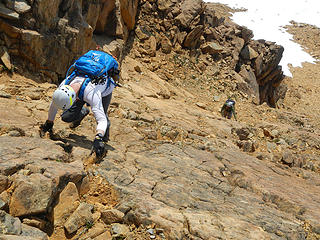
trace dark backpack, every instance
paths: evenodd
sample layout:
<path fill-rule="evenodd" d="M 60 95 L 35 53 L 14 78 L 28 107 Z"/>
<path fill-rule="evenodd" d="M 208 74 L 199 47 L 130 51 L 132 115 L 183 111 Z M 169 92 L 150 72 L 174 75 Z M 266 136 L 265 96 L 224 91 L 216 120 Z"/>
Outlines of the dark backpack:
<path fill-rule="evenodd" d="M 95 84 L 103 84 L 106 80 L 108 88 L 112 82 L 116 87 L 116 84 L 109 75 L 115 71 L 119 71 L 118 68 L 119 67 L 118 63 L 113 56 L 107 53 L 101 51 L 91 50 L 83 55 L 74 62 L 67 71 L 65 84 L 67 85 L 77 76 L 81 76 L 87 78 L 83 82 L 80 88 L 78 96 L 80 100 L 83 100 L 84 91 L 87 85 L 91 82 Z M 69 76 L 70 70 L 71 72 Z"/>

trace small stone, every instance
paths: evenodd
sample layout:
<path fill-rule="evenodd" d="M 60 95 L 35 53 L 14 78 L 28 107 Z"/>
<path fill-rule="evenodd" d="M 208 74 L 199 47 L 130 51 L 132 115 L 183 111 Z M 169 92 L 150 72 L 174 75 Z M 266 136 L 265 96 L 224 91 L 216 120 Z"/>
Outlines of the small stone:
<path fill-rule="evenodd" d="M 198 102 L 197 104 L 196 102 L 196 106 L 200 107 L 198 108 L 206 109 L 206 105 L 203 103 Z"/>
<path fill-rule="evenodd" d="M 147 231 L 150 235 L 154 235 L 155 234 L 155 230 L 153 229 L 148 229 Z"/>
<path fill-rule="evenodd" d="M 138 119 L 138 115 L 135 113 L 136 112 L 130 111 L 127 116 L 128 119 L 133 120 L 137 120 Z"/>
<path fill-rule="evenodd" d="M 112 234 L 115 235 L 123 235 L 125 236 L 130 232 L 129 227 L 123 224 L 115 223 L 116 224 L 112 224 L 111 231 Z"/>
<path fill-rule="evenodd" d="M 2 91 L 0 91 L 0 98 L 11 98 L 12 96 L 11 95 L 6 93 Z"/>
<path fill-rule="evenodd" d="M 0 210 L 4 209 L 6 205 L 6 203 L 2 200 L 0 198 Z"/>
<path fill-rule="evenodd" d="M 271 136 L 275 138 L 276 137 L 278 137 L 279 133 L 279 131 L 275 129 L 271 131 Z"/>
<path fill-rule="evenodd" d="M 140 67 L 141 66 L 136 65 L 134 68 L 135 71 L 139 73 L 143 72 L 142 71 Z"/>
<path fill-rule="evenodd" d="M 20 132 L 16 130 L 13 130 L 9 132 L 8 135 L 12 137 L 20 137 L 21 136 Z"/>
<path fill-rule="evenodd" d="M 110 210 L 106 210 L 101 212 L 101 218 L 105 224 L 109 224 L 118 222 L 122 222 L 124 215 L 125 214 L 116 209 L 112 209 Z"/>
<path fill-rule="evenodd" d="M 214 96 L 213 99 L 213 101 L 217 102 L 220 101 L 220 96 Z"/>

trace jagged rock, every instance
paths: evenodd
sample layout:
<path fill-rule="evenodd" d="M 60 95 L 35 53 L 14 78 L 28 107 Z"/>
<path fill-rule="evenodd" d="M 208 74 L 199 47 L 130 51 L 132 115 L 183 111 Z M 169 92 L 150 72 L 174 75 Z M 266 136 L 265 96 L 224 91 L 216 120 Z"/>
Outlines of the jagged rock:
<path fill-rule="evenodd" d="M 18 219 L 20 218 L 13 217 L 5 212 L 5 211 L 0 210 L 0 234 L 5 234 L 20 235 L 22 230 L 22 225 L 20 220 Z"/>
<path fill-rule="evenodd" d="M 9 205 L 10 200 L 10 196 L 7 191 L 3 191 L 0 195 L 0 201 L 2 202 L 1 206 L 2 204 L 2 207 L 0 207 L 1 210 L 7 209 Z"/>
<path fill-rule="evenodd" d="M 58 202 L 56 206 L 54 207 L 53 212 L 54 226 L 63 226 L 64 224 L 71 215 L 78 207 L 80 203 L 79 201 L 80 201 L 78 192 L 77 188 L 75 184 L 71 182 L 68 183 L 68 184 L 61 193 L 60 193 Z"/>
<path fill-rule="evenodd" d="M 112 209 L 110 210 L 106 210 L 101 212 L 101 218 L 105 224 L 117 223 L 121 223 L 122 222 L 124 217 L 124 213 L 116 209 Z"/>
<path fill-rule="evenodd" d="M 151 36 L 149 40 L 150 53 L 148 54 L 152 57 L 155 57 L 156 56 L 157 44 L 156 38 L 153 36 Z"/>
<path fill-rule="evenodd" d="M 16 0 L 14 1 L 7 1 L 7 2 L 6 6 L 11 9 L 15 11 L 20 14 L 22 14 L 26 13 L 31 10 L 31 8 L 28 3 L 24 0 Z"/>
<path fill-rule="evenodd" d="M 244 39 L 239 37 L 234 37 L 232 41 L 232 43 L 235 47 L 235 48 L 237 51 L 237 53 L 240 53 L 243 48 L 243 47 L 245 43 Z"/>
<path fill-rule="evenodd" d="M 8 53 L 7 49 L 5 47 L 1 47 L 0 50 L 0 58 L 3 63 L 8 70 L 12 70 L 12 63 L 11 65 L 10 55 Z"/>
<path fill-rule="evenodd" d="M 241 140 L 248 140 L 253 136 L 252 131 L 248 128 L 240 128 L 238 129 L 232 129 L 232 132 L 235 132 L 238 136 L 240 141 Z"/>
<path fill-rule="evenodd" d="M 126 237 L 127 235 L 130 231 L 128 226 L 123 224 L 115 223 L 113 224 L 112 224 L 111 228 L 111 232 L 112 234 L 120 237 L 120 236 L 122 237 Z"/>
<path fill-rule="evenodd" d="M 183 46 L 189 48 L 195 48 L 198 44 L 199 46 L 200 40 L 201 35 L 202 37 L 204 27 L 202 25 L 198 25 L 189 32 L 185 38 L 184 43 L 183 41 Z"/>
<path fill-rule="evenodd" d="M 64 225 L 65 228 L 69 235 L 75 232 L 81 227 L 87 224 L 92 224 L 93 220 L 92 209 L 93 209 L 92 205 L 90 205 L 86 203 L 80 203 L 80 205 L 78 207 L 68 219 Z"/>
<path fill-rule="evenodd" d="M 29 218 L 24 218 L 22 222 L 23 222 L 23 224 L 33 227 L 34 227 L 43 231 L 46 231 L 47 226 L 47 222 L 45 220 L 37 218 L 27 219 Z"/>
<path fill-rule="evenodd" d="M 292 166 L 295 160 L 294 161 L 294 157 L 290 151 L 287 151 L 283 153 L 281 160 L 282 161 L 286 164 L 290 165 L 291 166 Z"/>
<path fill-rule="evenodd" d="M 166 12 L 170 9 L 173 4 L 171 1 L 163 0 L 159 0 L 157 5 L 159 10 L 161 11 L 165 11 Z"/>
<path fill-rule="evenodd" d="M 239 30 L 241 31 L 241 36 L 244 40 L 246 44 L 247 43 L 251 40 L 254 35 L 253 36 L 253 31 L 244 26 L 239 26 Z"/>
<path fill-rule="evenodd" d="M 172 45 L 169 39 L 165 36 L 164 36 L 161 41 L 161 48 L 163 53 L 167 53 L 167 54 L 171 52 L 172 48 Z"/>
<path fill-rule="evenodd" d="M 251 95 L 252 94 L 257 99 L 261 101 L 260 92 L 259 86 L 257 82 L 256 77 L 252 69 L 251 68 L 247 69 L 248 68 L 244 65 L 242 65 L 241 69 L 242 70 L 238 73 L 242 76 L 246 83 L 248 83 Z"/>
<path fill-rule="evenodd" d="M 45 213 L 48 211 L 48 208 L 52 202 L 55 189 L 51 179 L 46 177 L 41 174 L 35 173 L 28 177 L 19 175 L 13 180 L 14 184 L 14 190 L 11 198 L 9 207 L 11 215 L 16 216 L 20 216 Z"/>
<path fill-rule="evenodd" d="M 124 0 L 126 1 L 121 1 L 121 15 L 123 18 L 124 23 L 125 21 L 125 26 L 127 27 L 129 31 L 135 28 L 135 21 L 136 15 L 138 8 L 138 0 Z"/>
<path fill-rule="evenodd" d="M 25 225 L 27 224 L 22 224 L 21 232 L 21 236 L 28 237 L 37 238 L 35 239 L 44 240 L 48 240 L 48 237 L 46 233 L 42 231 L 37 228 L 31 226 Z"/>
<path fill-rule="evenodd" d="M 187 0 L 183 2 L 181 8 L 181 12 L 174 20 L 184 28 L 188 28 L 192 25 L 196 18 L 198 16 L 202 13 L 204 9 L 204 5 L 202 1 L 203 0 Z"/>
<path fill-rule="evenodd" d="M 183 45 L 184 40 L 187 35 L 187 32 L 183 31 L 184 32 L 179 32 L 177 35 L 177 42 L 181 45 Z"/>
<path fill-rule="evenodd" d="M 82 236 L 81 236 L 79 240 L 95 239 L 99 239 L 98 236 L 104 235 L 105 237 L 105 238 L 102 239 L 112 239 L 110 234 L 109 231 L 105 231 L 107 230 L 105 224 L 98 222 L 96 223 L 95 223 L 93 227 L 89 229 L 87 233 Z M 108 237 L 106 237 L 107 236 L 102 233 L 106 232 L 109 233 Z"/>
<path fill-rule="evenodd" d="M 138 38 L 142 41 L 149 39 L 149 35 L 146 33 L 145 33 L 141 27 L 137 27 L 135 31 L 136 34 Z"/>
<path fill-rule="evenodd" d="M 18 28 L 8 23 L 1 19 L 0 20 L 0 30 L 4 32 L 8 37 L 8 41 L 10 39 L 14 39 L 18 37 L 19 37 L 21 29 Z"/>
<path fill-rule="evenodd" d="M 6 204 L 0 197 L 0 210 L 4 210 L 6 206 Z"/>
<path fill-rule="evenodd" d="M 0 175 L 0 193 L 1 193 L 5 190 L 7 189 L 9 181 L 8 182 L 8 177 L 6 176 Z"/>
<path fill-rule="evenodd" d="M 12 20 L 19 20 L 19 14 L 16 12 L 9 9 L 2 3 L 0 3 L 0 16 L 7 19 Z"/>
<path fill-rule="evenodd" d="M 114 57 L 119 58 L 121 57 L 122 49 L 123 51 L 123 46 L 124 44 L 122 40 L 116 40 L 112 41 L 108 44 L 104 44 L 103 47 L 103 51 L 107 52 L 114 56 Z"/>
<path fill-rule="evenodd" d="M 225 49 L 217 43 L 213 42 L 208 42 L 204 44 L 201 47 L 201 49 L 203 53 L 216 54 L 221 52 Z"/>
<path fill-rule="evenodd" d="M 254 142 L 250 140 L 241 140 L 243 141 L 238 141 L 238 145 L 240 149 L 241 148 L 244 152 L 253 152 L 255 151 L 257 147 L 255 143 L 256 142 Z"/>
<path fill-rule="evenodd" d="M 242 49 L 241 54 L 240 52 L 242 58 L 247 60 L 251 60 L 258 57 L 258 53 L 253 49 L 249 46 L 247 45 Z"/>

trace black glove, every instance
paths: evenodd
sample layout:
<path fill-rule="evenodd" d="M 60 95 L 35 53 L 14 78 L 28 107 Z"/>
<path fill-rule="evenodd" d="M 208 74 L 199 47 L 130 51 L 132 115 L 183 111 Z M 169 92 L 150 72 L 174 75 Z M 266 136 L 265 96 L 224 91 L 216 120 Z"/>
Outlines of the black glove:
<path fill-rule="evenodd" d="M 52 130 L 54 123 L 50 121 L 46 120 L 46 122 L 44 124 L 40 125 L 40 136 L 43 137 L 46 132 L 48 132 L 52 133 Z"/>
<path fill-rule="evenodd" d="M 105 153 L 105 145 L 103 141 L 103 137 L 101 133 L 97 134 L 93 142 L 93 150 L 96 154 L 96 157 L 99 159 L 103 157 Z"/>

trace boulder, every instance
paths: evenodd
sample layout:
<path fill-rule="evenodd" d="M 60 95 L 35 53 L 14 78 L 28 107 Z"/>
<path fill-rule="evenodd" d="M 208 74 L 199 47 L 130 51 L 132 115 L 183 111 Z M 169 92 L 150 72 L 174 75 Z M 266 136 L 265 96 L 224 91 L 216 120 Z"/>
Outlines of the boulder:
<path fill-rule="evenodd" d="M 75 211 L 68 219 L 64 225 L 65 228 L 69 235 L 70 234 L 75 233 L 79 228 L 87 224 L 92 224 L 93 222 L 93 217 L 92 212 L 93 208 L 92 205 L 90 205 L 86 203 L 81 203 Z"/>
<path fill-rule="evenodd" d="M 64 224 L 72 213 L 76 210 L 80 203 L 79 200 L 79 194 L 77 188 L 75 184 L 71 182 L 70 181 L 60 194 L 58 202 L 56 206 L 54 207 L 53 212 L 53 220 L 54 226 L 63 226 Z"/>
<path fill-rule="evenodd" d="M 16 216 L 20 216 L 42 214 L 48 212 L 48 208 L 52 202 L 55 191 L 55 187 L 52 180 L 40 174 L 34 173 L 29 177 L 17 175 L 13 181 L 14 183 L 14 190 L 11 199 L 9 207 L 11 215 Z"/>
<path fill-rule="evenodd" d="M 0 234 L 8 234 L 17 235 L 21 234 L 22 229 L 22 225 L 21 222 L 18 217 L 13 217 L 2 210 L 0 210 Z"/>

